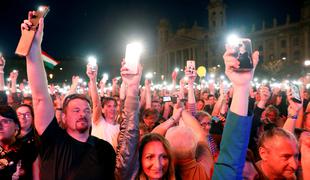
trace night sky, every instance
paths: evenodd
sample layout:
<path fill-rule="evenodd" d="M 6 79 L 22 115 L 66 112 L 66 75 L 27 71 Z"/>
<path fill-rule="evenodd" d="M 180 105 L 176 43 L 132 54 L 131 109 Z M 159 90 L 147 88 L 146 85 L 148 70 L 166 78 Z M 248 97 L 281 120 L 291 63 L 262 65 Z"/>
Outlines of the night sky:
<path fill-rule="evenodd" d="M 14 52 L 20 36 L 20 24 L 27 16 L 28 10 L 35 9 L 41 4 L 46 4 L 50 6 L 50 11 L 45 20 L 45 31 L 43 43 L 43 50 L 58 60 L 63 61 L 66 59 L 74 57 L 86 57 L 90 54 L 96 55 L 101 62 L 111 64 L 111 61 L 118 61 L 124 54 L 126 44 L 131 41 L 136 39 L 141 40 L 144 44 L 147 53 L 151 53 L 154 49 L 159 21 L 162 17 L 168 19 L 175 29 L 184 24 L 191 27 L 196 20 L 199 26 L 207 27 L 208 13 L 206 9 L 209 2 L 208 0 L 118 0 L 111 1 L 97 0 L 48 0 L 42 1 L 20 0 L 1 0 L 0 7 L 0 16 L 2 21 L 0 31 L 0 49 L 6 57 L 15 57 Z M 272 17 L 276 17 L 284 23 L 286 14 L 291 14 L 291 20 L 298 19 L 300 11 L 301 1 L 291 0 L 224 0 L 227 5 L 227 18 L 229 27 L 244 25 L 251 26 L 252 23 L 261 24 L 263 19 L 267 20 L 267 24 L 272 22 Z"/>

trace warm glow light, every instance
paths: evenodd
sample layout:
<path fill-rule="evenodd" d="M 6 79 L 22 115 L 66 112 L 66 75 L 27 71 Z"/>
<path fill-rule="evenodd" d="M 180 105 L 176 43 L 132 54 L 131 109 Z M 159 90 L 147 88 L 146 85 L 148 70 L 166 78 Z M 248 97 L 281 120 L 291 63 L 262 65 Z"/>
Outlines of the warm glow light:
<path fill-rule="evenodd" d="M 88 59 L 88 63 L 92 66 L 96 66 L 97 62 L 97 61 L 96 57 L 92 56 L 89 56 Z"/>
<path fill-rule="evenodd" d="M 104 80 L 108 80 L 109 77 L 107 73 L 104 73 L 102 76 Z"/>
<path fill-rule="evenodd" d="M 239 43 L 239 39 L 240 39 L 236 34 L 232 34 L 228 36 L 227 39 L 227 43 L 230 45 L 237 45 Z"/>
<path fill-rule="evenodd" d="M 305 66 L 310 66 L 310 60 L 305 60 L 304 63 Z"/>
<path fill-rule="evenodd" d="M 152 79 L 153 78 L 153 74 L 150 72 L 148 73 L 146 73 L 145 78 L 148 79 Z"/>

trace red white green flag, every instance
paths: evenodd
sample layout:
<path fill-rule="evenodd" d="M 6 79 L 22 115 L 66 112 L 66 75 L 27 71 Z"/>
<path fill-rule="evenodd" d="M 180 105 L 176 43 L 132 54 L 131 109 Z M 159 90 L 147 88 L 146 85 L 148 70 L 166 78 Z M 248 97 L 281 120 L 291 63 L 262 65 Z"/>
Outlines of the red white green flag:
<path fill-rule="evenodd" d="M 42 53 L 41 53 L 43 61 L 45 65 L 46 66 L 51 69 L 53 69 L 56 65 L 60 63 L 60 62 L 56 60 L 46 53 L 47 52 L 42 51 Z"/>

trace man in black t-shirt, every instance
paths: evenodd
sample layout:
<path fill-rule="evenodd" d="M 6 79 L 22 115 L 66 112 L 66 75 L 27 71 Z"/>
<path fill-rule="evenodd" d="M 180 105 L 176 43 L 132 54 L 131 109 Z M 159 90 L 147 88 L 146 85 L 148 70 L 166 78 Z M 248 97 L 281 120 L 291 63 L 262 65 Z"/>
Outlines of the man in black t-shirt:
<path fill-rule="evenodd" d="M 55 114 L 51 97 L 48 92 L 48 88 L 46 79 L 46 75 L 41 55 L 41 45 L 43 34 L 43 27 L 44 25 L 43 18 L 41 18 L 33 41 L 28 55 L 26 56 L 27 62 L 27 73 L 30 87 L 32 92 L 34 113 L 34 123 L 40 139 L 40 145 L 39 152 L 41 164 L 40 173 L 42 179 L 114 179 L 115 159 L 115 153 L 112 146 L 105 141 L 96 138 L 90 135 L 91 115 L 90 101 L 83 95 L 74 94 L 67 97 L 64 101 L 62 118 L 66 126 L 66 130 L 62 130 L 58 125 L 54 115 Z M 32 23 L 28 20 L 35 16 L 35 12 L 31 11 L 28 15 L 29 19 L 24 21 L 21 26 L 23 33 L 30 31 Z"/>

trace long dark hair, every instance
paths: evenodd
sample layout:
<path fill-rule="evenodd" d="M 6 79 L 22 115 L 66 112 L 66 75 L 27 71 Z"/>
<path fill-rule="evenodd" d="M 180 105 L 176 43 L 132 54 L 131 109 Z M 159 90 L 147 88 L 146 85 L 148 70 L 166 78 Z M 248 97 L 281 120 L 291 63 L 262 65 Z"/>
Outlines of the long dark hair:
<path fill-rule="evenodd" d="M 139 164 L 140 164 L 138 177 L 135 179 L 145 180 L 143 179 L 148 179 L 144 172 L 143 173 L 142 164 L 142 153 L 144 149 L 145 146 L 150 142 L 155 142 L 153 141 L 160 142 L 161 142 L 167 154 L 169 162 L 168 169 L 167 171 L 162 178 L 164 180 L 175 180 L 175 175 L 173 159 L 171 149 L 169 143 L 162 135 L 155 133 L 151 133 L 144 135 L 141 141 L 141 143 L 139 149 Z"/>

